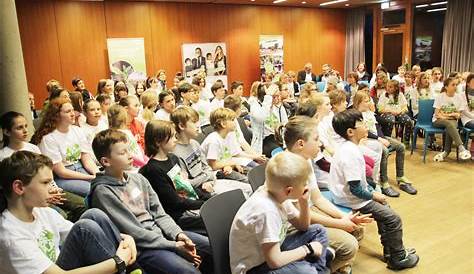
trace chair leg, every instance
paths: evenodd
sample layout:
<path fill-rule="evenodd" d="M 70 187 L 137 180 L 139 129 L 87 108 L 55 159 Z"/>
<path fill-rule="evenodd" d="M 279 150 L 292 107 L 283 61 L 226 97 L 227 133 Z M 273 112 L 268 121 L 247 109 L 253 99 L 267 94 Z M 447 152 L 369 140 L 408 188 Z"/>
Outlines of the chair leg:
<path fill-rule="evenodd" d="M 426 163 L 426 155 L 427 147 L 429 140 L 429 134 L 425 133 L 425 137 L 423 147 L 423 163 Z"/>
<path fill-rule="evenodd" d="M 411 154 L 412 156 L 413 152 L 416 148 L 416 146 L 417 134 L 419 130 L 416 127 L 413 132 L 413 138 L 411 148 Z"/>

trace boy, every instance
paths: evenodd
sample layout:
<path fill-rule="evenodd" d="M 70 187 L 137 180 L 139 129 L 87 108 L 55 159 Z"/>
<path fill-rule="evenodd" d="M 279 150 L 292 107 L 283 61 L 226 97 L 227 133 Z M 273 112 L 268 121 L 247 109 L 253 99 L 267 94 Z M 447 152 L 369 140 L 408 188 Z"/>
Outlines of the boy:
<path fill-rule="evenodd" d="M 2 207 L 2 212 L 0 216 L 0 264 L 2 268 L 2 273 L 43 273 L 48 274 L 63 273 L 73 269 L 75 273 L 124 273 L 126 266 L 134 263 L 136 255 L 135 243 L 132 237 L 119 233 L 116 227 L 104 213 L 96 209 L 88 210 L 75 225 L 61 217 L 55 210 L 48 208 L 52 198 L 50 192 L 53 180 L 52 161 L 46 156 L 27 151 L 19 151 L 0 162 L 0 176 L 1 188 L 5 196 L 6 208 Z M 59 248 L 61 244 L 61 253 Z"/>
<path fill-rule="evenodd" d="M 399 82 L 401 88 L 402 86 L 402 89 L 405 85 L 405 78 L 404 76 L 406 72 L 406 70 L 405 66 L 401 65 L 403 66 L 399 66 L 397 71 L 398 73 L 397 75 L 393 76 L 392 80 L 395 80 Z"/>
<path fill-rule="evenodd" d="M 95 155 L 106 171 L 100 174 L 93 180 L 89 197 L 90 206 L 103 209 L 117 225 L 120 231 L 130 234 L 136 241 L 137 248 L 139 252 L 138 261 L 147 273 L 200 273 L 197 268 L 200 264 L 202 270 L 212 274 L 212 263 L 210 247 L 207 237 L 202 236 L 192 232 L 183 232 L 170 216 L 165 213 L 157 195 L 153 190 L 149 182 L 140 174 L 128 173 L 124 171 L 131 169 L 132 159 L 128 151 L 127 138 L 121 131 L 109 129 L 98 133 L 92 144 Z"/>
<path fill-rule="evenodd" d="M 211 102 L 210 105 L 210 110 L 211 112 L 216 109 L 218 108 L 222 108 L 224 103 L 224 99 L 226 92 L 224 87 L 221 83 L 216 81 L 216 83 L 211 86 L 211 92 L 213 93 L 214 97 Z"/>
<path fill-rule="evenodd" d="M 239 182 L 232 180 L 216 180 L 215 172 L 211 169 L 207 162 L 204 154 L 201 150 L 199 143 L 195 139 L 198 135 L 198 114 L 194 109 L 187 107 L 182 107 L 175 110 L 170 117 L 175 126 L 177 134 L 177 143 L 173 153 L 180 159 L 180 164 L 187 175 L 187 179 L 193 186 L 196 190 L 211 193 L 220 193 L 238 188 L 242 189 L 247 196 L 251 196 L 252 190 L 249 184 Z"/>
<path fill-rule="evenodd" d="M 247 183 L 248 181 L 247 177 L 245 176 L 246 172 L 243 167 L 253 167 L 257 164 L 251 159 L 253 158 L 241 149 L 234 132 L 236 126 L 235 125 L 234 120 L 236 115 L 232 110 L 225 108 L 219 108 L 211 113 L 210 120 L 211 124 L 216 131 L 215 131 L 208 135 L 201 145 L 201 148 L 208 162 L 212 169 L 218 171 L 217 175 L 219 179 L 227 179 L 236 180 Z"/>
<path fill-rule="evenodd" d="M 402 237 L 402 223 L 399 215 L 388 206 L 384 195 L 375 191 L 368 185 L 365 173 L 365 164 L 363 155 L 359 148 L 359 144 L 361 140 L 367 137 L 368 131 L 366 126 L 363 121 L 362 113 L 354 109 L 350 109 L 335 115 L 332 123 L 335 131 L 346 140 L 336 152 L 332 162 L 330 172 L 331 180 L 330 189 L 334 196 L 334 203 L 352 208 L 355 211 L 359 211 L 364 214 L 371 214 L 376 221 L 384 250 L 384 257 L 390 269 L 399 270 L 416 266 L 419 260 L 419 258 L 412 249 L 407 252 L 404 247 Z"/>
<path fill-rule="evenodd" d="M 192 103 L 191 98 L 192 100 L 193 95 L 196 91 L 191 84 L 187 83 L 184 83 L 179 86 L 178 87 L 178 92 L 180 96 L 182 99 L 181 105 L 186 106 L 190 106 Z"/>
<path fill-rule="evenodd" d="M 327 266 L 331 258 L 327 249 L 328 242 L 325 229 L 319 225 L 310 225 L 307 184 L 311 170 L 309 163 L 301 156 L 285 151 L 277 155 L 268 162 L 266 169 L 266 180 L 265 185 L 259 188 L 241 207 L 234 218 L 230 233 L 229 240 L 230 261 L 232 273 L 278 273 L 308 274 L 325 273 L 329 272 Z M 289 221 L 298 231 L 290 235 L 286 235 Z M 299 201 L 299 212 L 291 202 L 294 198 Z"/>
<path fill-rule="evenodd" d="M 240 97 L 242 101 L 241 110 L 241 114 L 244 116 L 250 112 L 250 105 L 247 101 L 245 97 L 243 97 L 244 90 L 243 87 L 243 82 L 239 81 L 236 81 L 232 82 L 230 87 L 231 89 L 231 94 L 236 95 Z M 240 117 L 240 116 L 241 115 L 237 116 Z"/>

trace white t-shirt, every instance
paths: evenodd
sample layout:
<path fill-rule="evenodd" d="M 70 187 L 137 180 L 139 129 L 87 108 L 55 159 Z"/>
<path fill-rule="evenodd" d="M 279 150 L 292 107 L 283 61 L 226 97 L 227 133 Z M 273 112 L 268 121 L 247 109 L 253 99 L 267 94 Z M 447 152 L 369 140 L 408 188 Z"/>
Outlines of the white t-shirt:
<path fill-rule="evenodd" d="M 396 75 L 392 78 L 392 80 L 396 80 L 398 82 L 403 85 L 405 84 L 405 78 L 401 76 L 398 74 Z"/>
<path fill-rule="evenodd" d="M 252 268 L 266 262 L 261 249 L 261 245 L 265 243 L 282 243 L 285 239 L 288 228 L 288 220 L 298 217 L 299 213 L 293 204 L 288 200 L 282 204 L 278 204 L 267 191 L 265 186 L 261 186 L 240 208 L 234 218 L 229 237 L 229 246 L 231 270 L 233 274 L 241 273 L 245 273 Z"/>
<path fill-rule="evenodd" d="M 365 163 L 362 152 L 357 145 L 349 141 L 345 141 L 336 152 L 331 163 L 330 175 L 331 181 L 329 188 L 333 195 L 334 199 L 334 203 L 355 209 L 359 209 L 366 205 L 371 200 L 363 200 L 353 195 L 350 191 L 349 181 L 360 181 L 362 188 L 368 190 L 368 185 L 366 180 L 365 167 Z"/>
<path fill-rule="evenodd" d="M 211 160 L 216 160 L 220 161 L 231 160 L 235 162 L 240 165 L 245 166 L 249 164 L 252 160 L 252 159 L 241 157 L 235 157 L 243 152 L 240 145 L 234 132 L 228 133 L 225 139 L 220 136 L 217 132 L 213 132 L 207 136 L 201 145 L 201 148 L 206 156 L 206 159 Z"/>
<path fill-rule="evenodd" d="M 222 99 L 214 98 L 210 103 L 210 108 L 209 112 L 211 112 L 219 108 L 223 108 L 224 106 L 224 100 Z"/>
<path fill-rule="evenodd" d="M 466 110 L 461 113 L 461 120 L 463 125 L 465 125 L 470 121 L 474 120 L 474 92 L 469 92 L 468 95 L 468 97 L 466 101 Z"/>
<path fill-rule="evenodd" d="M 441 81 L 437 81 L 439 82 L 432 82 L 430 85 L 431 92 L 435 95 L 437 95 L 441 93 L 441 90 L 443 86 L 443 82 Z"/>
<path fill-rule="evenodd" d="M 366 112 L 362 112 L 362 114 L 364 121 L 366 124 L 369 131 L 370 132 L 376 134 L 377 134 L 377 128 L 376 126 L 378 122 L 377 121 L 374 112 L 370 111 L 364 111 Z"/>
<path fill-rule="evenodd" d="M 35 145 L 30 143 L 24 142 L 23 143 L 23 148 L 19 150 L 22 151 L 28 151 L 33 152 L 39 154 L 41 154 L 41 152 L 39 148 Z M 1 149 L 0 150 L 0 161 L 6 158 L 11 156 L 16 151 L 7 146 L 6 146 Z"/>
<path fill-rule="evenodd" d="M 234 119 L 235 129 L 235 131 L 234 132 L 237 139 L 237 140 L 241 146 L 246 143 L 248 144 L 244 137 L 243 132 L 241 130 L 240 125 L 237 119 Z"/>
<path fill-rule="evenodd" d="M 136 139 L 133 135 L 131 131 L 127 129 L 120 129 L 118 130 L 126 134 L 128 141 L 128 145 L 129 151 L 133 158 L 138 160 L 141 162 L 146 162 L 146 157 L 143 151 L 139 145 L 138 144 Z"/>
<path fill-rule="evenodd" d="M 56 130 L 48 134 L 43 137 L 39 146 L 42 153 L 50 158 L 53 162 L 55 164 L 62 162 L 64 166 L 69 166 L 80 161 L 81 153 L 88 153 L 92 154 L 91 148 L 82 129 L 76 126 L 70 126 L 67 133 L 63 133 Z"/>
<path fill-rule="evenodd" d="M 395 102 L 395 99 L 393 94 L 389 94 L 385 93 L 383 95 L 379 97 L 378 104 L 378 109 L 382 112 L 399 112 L 408 110 L 407 105 L 408 105 L 405 96 L 401 93 L 399 93 L 397 102 Z"/>
<path fill-rule="evenodd" d="M 34 221 L 30 223 L 24 222 L 15 217 L 9 210 L 5 210 L 0 216 L 0 262 L 2 274 L 18 273 L 25 274 L 35 274 L 42 273 L 52 265 L 58 257 L 60 251 L 59 248 L 60 243 L 64 241 L 73 224 L 65 219 L 57 212 L 53 209 L 46 207 L 33 209 Z"/>
<path fill-rule="evenodd" d="M 158 110 L 155 114 L 155 118 L 159 120 L 170 121 L 170 113 L 167 112 L 162 108 Z"/>
<path fill-rule="evenodd" d="M 199 115 L 199 119 L 200 125 L 201 127 L 210 124 L 210 103 L 211 102 L 200 99 L 197 103 L 193 103 L 191 106 L 193 109 L 197 111 Z"/>
<path fill-rule="evenodd" d="M 446 94 L 446 92 L 443 92 L 435 98 L 434 105 L 432 106 L 436 109 L 439 109 L 445 113 L 457 112 L 461 112 L 467 109 L 467 105 L 465 97 L 465 95 L 460 93 L 456 93 L 451 97 Z M 433 113 L 433 117 L 432 122 L 436 121 L 435 115 Z"/>
<path fill-rule="evenodd" d="M 86 136 L 86 138 L 89 144 L 92 145 L 92 142 L 96 135 L 98 133 L 108 128 L 108 124 L 104 124 L 103 120 L 99 120 L 99 122 L 97 126 L 93 126 L 86 123 L 81 124 L 81 128 Z"/>
<path fill-rule="evenodd" d="M 320 140 L 322 144 L 326 147 L 335 151 L 337 150 L 338 145 L 342 144 L 345 140 L 344 138 L 335 132 L 332 126 L 332 121 L 334 117 L 334 113 L 332 111 L 320 121 L 317 127 Z"/>
<path fill-rule="evenodd" d="M 286 124 L 288 121 L 288 115 L 284 106 L 282 105 L 278 106 L 274 105 L 272 105 L 270 115 L 265 119 L 264 124 L 264 138 L 272 134 L 274 134 L 275 128 L 280 124 Z"/>

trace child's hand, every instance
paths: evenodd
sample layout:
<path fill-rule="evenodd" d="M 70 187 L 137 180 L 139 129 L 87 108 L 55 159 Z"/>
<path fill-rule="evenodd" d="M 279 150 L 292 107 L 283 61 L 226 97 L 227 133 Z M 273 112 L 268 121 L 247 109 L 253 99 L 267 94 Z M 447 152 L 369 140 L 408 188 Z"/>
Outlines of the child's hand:
<path fill-rule="evenodd" d="M 213 183 L 211 182 L 204 182 L 201 187 L 202 187 L 202 189 L 209 193 L 210 193 L 214 192 L 213 185 Z"/>
<path fill-rule="evenodd" d="M 262 164 L 266 162 L 267 160 L 266 156 L 264 155 L 254 155 L 256 156 L 252 159 L 255 161 L 260 164 Z"/>
<path fill-rule="evenodd" d="M 344 217 L 340 219 L 341 229 L 343 229 L 345 231 L 350 233 L 357 229 L 358 225 L 351 220 L 350 215 L 345 215 Z"/>
<path fill-rule="evenodd" d="M 48 203 L 52 205 L 62 205 L 64 201 L 66 201 L 65 195 L 66 195 L 61 188 L 57 187 L 54 187 L 49 190 L 49 194 L 51 195 L 47 200 Z"/>
<path fill-rule="evenodd" d="M 236 171 L 243 174 L 244 172 L 244 170 L 242 166 L 238 165 L 237 165 L 234 167 Z"/>
<path fill-rule="evenodd" d="M 386 196 L 378 192 L 374 191 L 373 193 L 372 191 L 373 197 L 372 199 L 377 202 L 379 202 L 379 203 L 384 205 L 387 204 L 386 197 Z"/>
<path fill-rule="evenodd" d="M 310 244 L 314 251 L 314 252 L 313 256 L 318 257 L 320 257 L 322 253 L 323 246 L 319 242 L 315 241 L 313 242 L 308 243 Z"/>
<path fill-rule="evenodd" d="M 351 213 L 346 216 L 354 223 L 358 225 L 362 225 L 362 226 L 373 221 L 372 214 L 362 214 L 359 212 L 355 212 L 357 213 Z"/>
<path fill-rule="evenodd" d="M 232 166 L 225 166 L 223 169 L 223 171 L 224 175 L 228 175 L 233 171 Z"/>
<path fill-rule="evenodd" d="M 298 200 L 299 205 L 303 208 L 304 207 L 308 207 L 308 203 L 310 192 L 308 188 L 309 187 L 305 187 L 305 189 L 302 195 Z"/>
<path fill-rule="evenodd" d="M 122 240 L 119 245 L 119 246 L 116 251 L 116 255 L 119 257 L 124 261 L 127 266 L 131 264 L 132 262 L 132 250 L 130 246 L 124 241 Z"/>

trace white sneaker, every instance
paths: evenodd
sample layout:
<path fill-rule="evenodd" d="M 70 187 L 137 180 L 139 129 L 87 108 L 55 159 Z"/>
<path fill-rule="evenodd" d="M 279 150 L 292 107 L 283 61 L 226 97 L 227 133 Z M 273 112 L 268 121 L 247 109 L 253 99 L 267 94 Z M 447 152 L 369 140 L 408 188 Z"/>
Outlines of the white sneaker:
<path fill-rule="evenodd" d="M 442 153 L 437 153 L 439 154 L 435 155 L 434 160 L 436 162 L 443 162 L 447 156 L 447 153 L 445 152 L 440 152 Z"/>
<path fill-rule="evenodd" d="M 465 150 L 459 153 L 459 155 L 460 159 L 465 160 L 469 159 L 470 157 L 471 159 L 471 153 L 467 150 Z"/>

